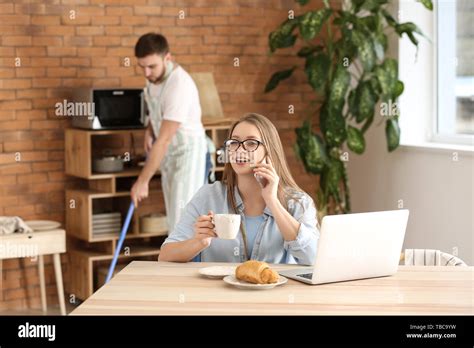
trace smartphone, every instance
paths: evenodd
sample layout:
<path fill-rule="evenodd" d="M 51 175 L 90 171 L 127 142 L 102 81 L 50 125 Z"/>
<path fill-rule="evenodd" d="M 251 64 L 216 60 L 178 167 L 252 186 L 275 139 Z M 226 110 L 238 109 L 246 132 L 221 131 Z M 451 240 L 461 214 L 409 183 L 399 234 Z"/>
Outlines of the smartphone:
<path fill-rule="evenodd" d="M 260 175 L 254 174 L 255 177 L 257 181 L 263 189 L 266 186 L 267 182 L 267 180 L 261 176 Z M 267 156 L 265 156 L 262 161 L 262 163 L 267 164 L 266 157 Z"/>

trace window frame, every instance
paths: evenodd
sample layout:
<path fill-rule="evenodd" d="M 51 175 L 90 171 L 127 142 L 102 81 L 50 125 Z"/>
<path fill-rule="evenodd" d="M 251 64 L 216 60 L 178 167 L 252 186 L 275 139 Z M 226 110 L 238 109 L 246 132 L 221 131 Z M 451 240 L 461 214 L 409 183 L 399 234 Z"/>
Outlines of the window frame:
<path fill-rule="evenodd" d="M 418 147 L 431 149 L 464 151 L 474 154 L 474 136 L 459 134 L 438 134 L 438 112 L 439 108 L 438 87 L 438 20 L 438 1 L 434 1 L 434 11 L 429 11 L 420 3 L 413 0 L 399 0 L 393 11 L 399 11 L 398 21 L 403 22 L 415 22 L 427 37 L 419 37 L 418 55 L 415 59 L 416 49 L 405 35 L 394 38 L 394 45 L 397 41 L 398 53 L 393 52 L 398 56 L 399 64 L 399 77 L 405 84 L 405 91 L 400 97 L 398 101 L 400 108 L 400 124 L 402 135 L 400 141 L 400 147 Z M 407 90 L 412 89 L 415 85 L 417 90 L 422 94 L 414 96 Z M 425 99 L 427 104 L 420 104 L 419 100 Z"/>
<path fill-rule="evenodd" d="M 456 19 L 448 16 L 456 16 L 456 0 L 439 0 L 435 2 L 431 18 L 433 22 L 433 43 L 434 47 L 433 56 L 433 66 L 434 70 L 433 75 L 434 97 L 433 106 L 434 116 L 432 119 L 432 131 L 427 140 L 430 142 L 457 145 L 474 145 L 474 135 L 464 134 L 456 134 L 454 129 L 456 120 L 440 117 L 443 107 L 440 107 L 441 97 L 439 82 L 440 80 L 440 73 L 443 69 L 439 65 L 440 49 L 439 41 L 440 37 L 439 17 L 442 12 L 444 18 L 449 18 L 456 23 Z M 447 3 L 449 2 L 454 3 L 454 9 L 450 12 L 445 11 L 440 11 L 440 3 Z M 454 80 L 454 84 L 451 89 L 454 96 L 454 111 L 456 114 L 456 74 Z M 456 56 L 456 48 L 455 44 L 456 38 L 456 29 L 452 34 L 454 36 L 454 56 Z M 455 58 L 451 63 L 456 70 Z M 445 133 L 440 132 L 440 129 L 446 129 L 449 131 Z M 445 62 L 450 60 L 448 59 L 442 61 Z"/>

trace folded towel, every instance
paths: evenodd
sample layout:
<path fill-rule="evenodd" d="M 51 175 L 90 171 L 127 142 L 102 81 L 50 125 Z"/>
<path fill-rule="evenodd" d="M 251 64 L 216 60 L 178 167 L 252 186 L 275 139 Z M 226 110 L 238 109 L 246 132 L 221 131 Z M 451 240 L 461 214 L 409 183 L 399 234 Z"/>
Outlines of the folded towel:
<path fill-rule="evenodd" d="M 16 216 L 0 216 L 0 235 L 3 235 L 15 233 L 32 233 L 33 231 L 20 217 Z"/>
<path fill-rule="evenodd" d="M 447 253 L 441 252 L 440 250 L 424 249 L 405 249 L 404 259 L 405 261 L 405 265 L 424 266 L 467 266 L 466 263 L 457 257 Z"/>

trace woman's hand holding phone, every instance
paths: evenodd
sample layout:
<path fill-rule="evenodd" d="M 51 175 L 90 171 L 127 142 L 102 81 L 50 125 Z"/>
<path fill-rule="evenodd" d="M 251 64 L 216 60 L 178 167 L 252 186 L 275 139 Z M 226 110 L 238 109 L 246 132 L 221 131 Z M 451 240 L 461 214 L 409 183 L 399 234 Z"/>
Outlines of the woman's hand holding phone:
<path fill-rule="evenodd" d="M 279 177 L 276 172 L 269 157 L 267 155 L 262 162 L 255 165 L 253 169 L 254 175 L 262 188 L 262 196 L 267 204 L 268 205 L 278 199 L 277 193 L 279 181 Z"/>

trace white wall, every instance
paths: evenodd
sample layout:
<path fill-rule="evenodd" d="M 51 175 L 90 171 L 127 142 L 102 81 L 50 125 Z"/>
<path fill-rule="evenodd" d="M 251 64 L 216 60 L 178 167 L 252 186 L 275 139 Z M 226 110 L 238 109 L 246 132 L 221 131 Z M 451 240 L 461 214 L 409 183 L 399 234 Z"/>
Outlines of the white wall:
<path fill-rule="evenodd" d="M 401 147 L 391 153 L 387 153 L 384 127 L 373 126 L 368 130 L 366 142 L 367 148 L 365 153 L 360 156 L 351 153 L 348 166 L 351 194 L 352 212 L 362 212 L 399 209 L 399 200 L 402 200 L 403 208 L 409 209 L 410 213 L 405 239 L 404 248 L 420 248 L 439 249 L 452 254 L 454 246 L 458 248 L 458 256 L 470 265 L 474 265 L 473 235 L 474 231 L 474 160 L 472 154 L 458 152 L 458 161 L 453 161 L 452 151 L 411 147 Z"/>

